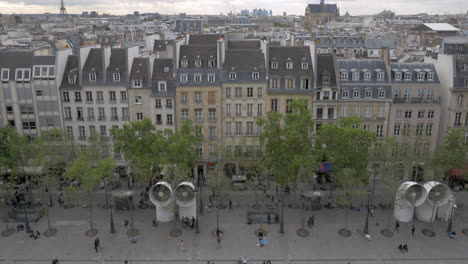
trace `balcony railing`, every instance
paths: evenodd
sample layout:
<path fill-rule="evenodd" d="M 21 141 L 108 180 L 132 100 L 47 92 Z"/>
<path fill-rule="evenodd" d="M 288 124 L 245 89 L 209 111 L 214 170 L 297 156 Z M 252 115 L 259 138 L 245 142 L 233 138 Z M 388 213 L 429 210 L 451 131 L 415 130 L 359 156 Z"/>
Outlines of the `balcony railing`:
<path fill-rule="evenodd" d="M 104 102 L 104 100 L 102 99 L 97 99 L 96 103 L 99 104 L 103 104 Z"/>
<path fill-rule="evenodd" d="M 168 109 L 172 109 L 174 107 L 171 105 L 166 105 L 167 110 Z"/>
<path fill-rule="evenodd" d="M 88 116 L 87 119 L 87 121 L 95 121 L 95 117 L 93 116 Z"/>
<path fill-rule="evenodd" d="M 84 121 L 84 117 L 77 117 L 76 120 L 79 121 Z"/>
<path fill-rule="evenodd" d="M 124 121 L 128 121 L 129 119 L 129 117 L 127 116 L 122 116 L 121 120 Z"/>
<path fill-rule="evenodd" d="M 173 125 L 173 121 L 167 121 L 167 125 Z"/>
<path fill-rule="evenodd" d="M 429 99 L 428 99 L 425 97 L 412 97 L 408 98 L 400 97 L 397 97 L 393 98 L 393 103 L 416 103 L 425 104 L 440 103 L 440 97 L 436 97 Z"/>
<path fill-rule="evenodd" d="M 111 116 L 111 121 L 118 121 L 118 116 Z"/>
<path fill-rule="evenodd" d="M 105 121 L 106 119 L 106 117 L 104 116 L 99 116 L 98 119 L 100 121 Z"/>

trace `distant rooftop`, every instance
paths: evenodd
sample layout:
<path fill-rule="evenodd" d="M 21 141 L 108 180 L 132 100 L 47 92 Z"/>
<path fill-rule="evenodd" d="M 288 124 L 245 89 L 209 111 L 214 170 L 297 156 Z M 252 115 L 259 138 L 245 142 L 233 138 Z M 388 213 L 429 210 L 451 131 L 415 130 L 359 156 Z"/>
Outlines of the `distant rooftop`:
<path fill-rule="evenodd" d="M 459 29 L 454 27 L 451 25 L 447 23 L 424 23 L 422 24 L 432 30 L 437 31 L 459 31 Z"/>

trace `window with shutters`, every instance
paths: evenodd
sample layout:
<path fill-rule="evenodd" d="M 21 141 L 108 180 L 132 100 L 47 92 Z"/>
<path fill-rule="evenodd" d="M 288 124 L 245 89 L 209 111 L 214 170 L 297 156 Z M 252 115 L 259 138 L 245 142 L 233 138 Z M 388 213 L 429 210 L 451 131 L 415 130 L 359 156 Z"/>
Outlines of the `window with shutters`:
<path fill-rule="evenodd" d="M 208 104 L 216 104 L 216 92 L 214 91 L 209 91 L 208 94 Z"/>

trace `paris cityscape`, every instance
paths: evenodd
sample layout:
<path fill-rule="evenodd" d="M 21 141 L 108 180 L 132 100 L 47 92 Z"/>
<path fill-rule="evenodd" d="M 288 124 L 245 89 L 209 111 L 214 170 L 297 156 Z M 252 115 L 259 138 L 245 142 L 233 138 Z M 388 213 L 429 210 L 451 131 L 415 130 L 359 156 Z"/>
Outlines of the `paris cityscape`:
<path fill-rule="evenodd" d="M 375 264 L 468 264 L 468 214 L 463 205 L 468 202 L 468 2 L 463 0 L 431 1 L 308 0 L 279 1 L 175 0 L 142 1 L 0 0 L 0 247 L 0 264 Z"/>

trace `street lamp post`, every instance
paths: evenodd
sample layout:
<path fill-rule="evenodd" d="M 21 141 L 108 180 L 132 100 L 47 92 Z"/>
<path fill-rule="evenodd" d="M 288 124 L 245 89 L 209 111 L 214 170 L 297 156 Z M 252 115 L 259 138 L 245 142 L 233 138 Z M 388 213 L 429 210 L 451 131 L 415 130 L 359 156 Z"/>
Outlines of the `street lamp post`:
<path fill-rule="evenodd" d="M 107 206 L 109 210 L 110 214 L 110 231 L 111 233 L 115 233 L 115 227 L 113 217 L 113 211 L 111 206 L 107 201 Z M 110 200 L 110 195 L 109 192 L 106 196 L 106 200 Z"/>
<path fill-rule="evenodd" d="M 369 232 L 368 230 L 369 228 L 369 219 L 370 209 L 371 211 L 370 206 L 370 200 L 371 192 L 370 187 L 367 192 L 368 192 L 368 195 L 367 210 L 365 224 L 364 231 L 362 231 L 366 234 L 370 233 Z"/>
<path fill-rule="evenodd" d="M 283 234 L 284 232 L 284 189 L 282 193 L 281 208 L 282 206 L 281 211 L 281 218 L 280 229 L 280 233 Z"/>
<path fill-rule="evenodd" d="M 198 210 L 196 210 L 195 226 L 195 231 L 198 235 L 200 233 L 199 226 L 199 217 Z M 198 196 L 199 192 L 197 190 L 196 192 L 196 196 Z"/>
<path fill-rule="evenodd" d="M 454 201 L 456 200 L 453 199 L 449 200 L 449 202 L 450 206 L 451 204 L 451 209 L 449 221 L 448 225 L 447 232 L 452 232 L 453 223 L 453 219 L 454 209 L 456 206 L 454 203 Z"/>

